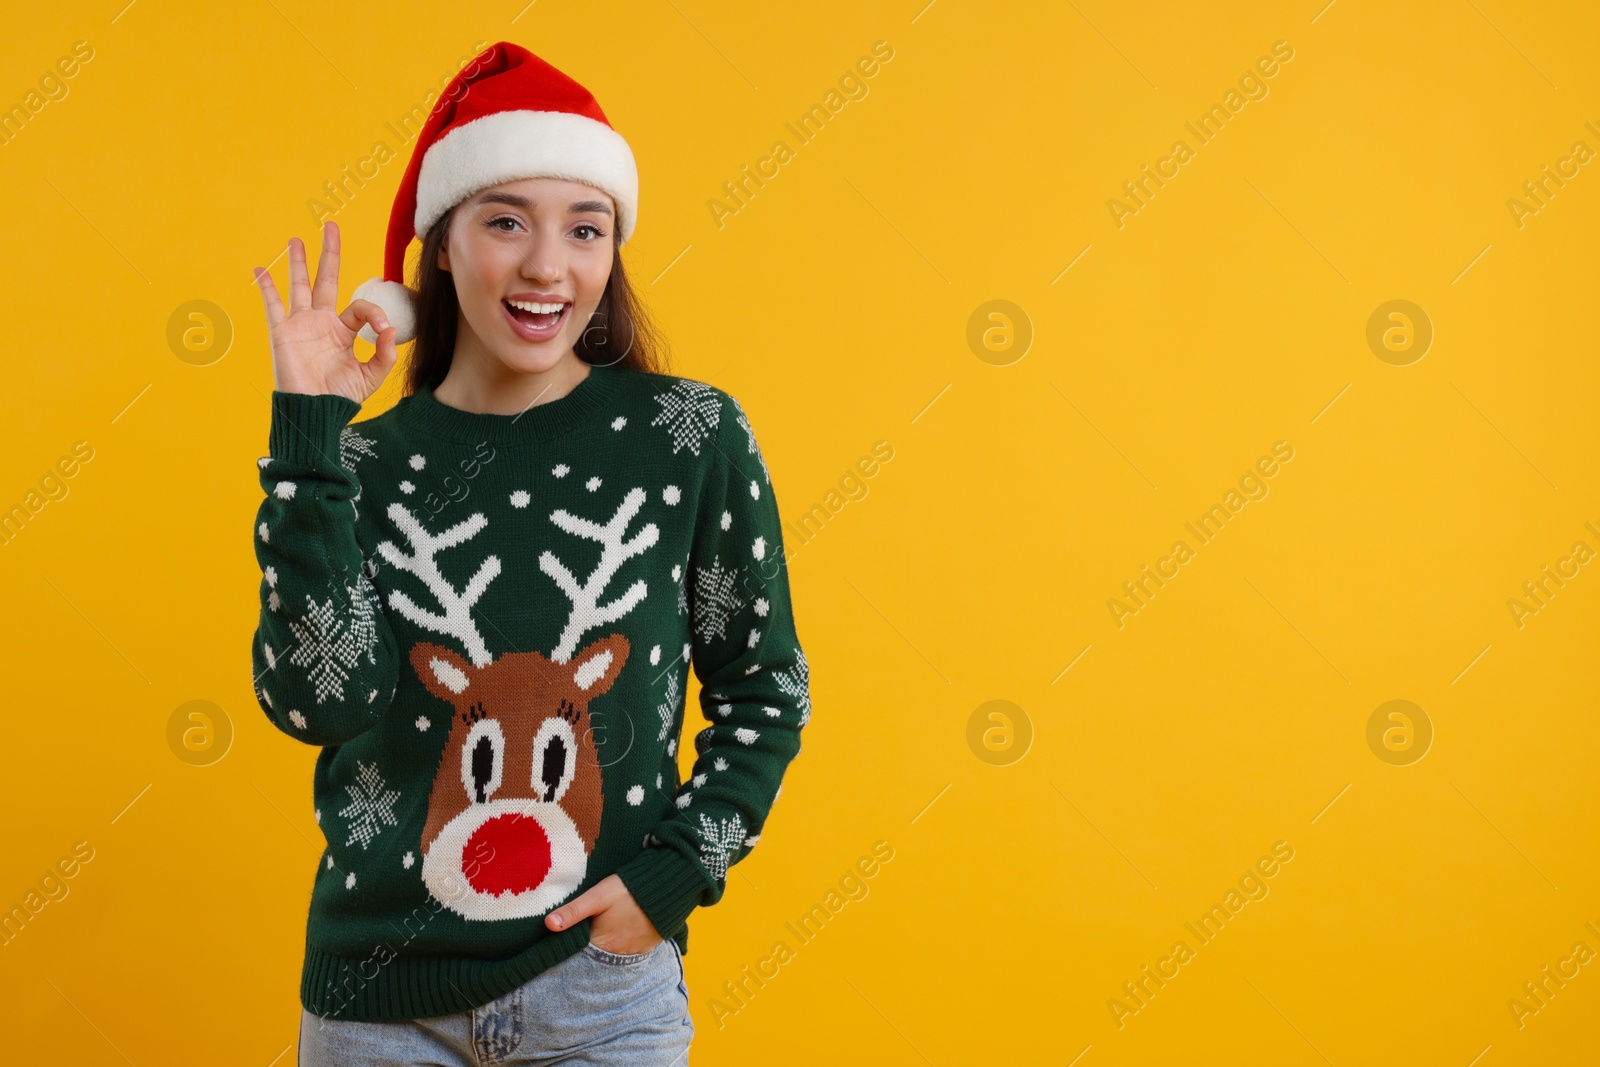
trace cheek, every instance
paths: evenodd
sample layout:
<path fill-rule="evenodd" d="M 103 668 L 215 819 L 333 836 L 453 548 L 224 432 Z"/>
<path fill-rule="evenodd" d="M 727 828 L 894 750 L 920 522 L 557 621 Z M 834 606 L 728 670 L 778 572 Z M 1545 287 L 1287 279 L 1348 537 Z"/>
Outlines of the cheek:
<path fill-rule="evenodd" d="M 576 286 L 577 302 L 582 305 L 590 305 L 597 304 L 603 295 L 609 280 L 612 264 L 612 257 L 609 253 L 582 257 L 574 261 L 572 265 Z"/>
<path fill-rule="evenodd" d="M 463 241 L 461 249 L 452 251 L 453 274 L 457 283 L 458 296 L 464 303 L 477 301 L 492 302 L 495 295 L 505 288 L 504 282 L 508 274 L 516 269 L 516 252 L 508 242 L 481 239 L 476 237 Z"/>

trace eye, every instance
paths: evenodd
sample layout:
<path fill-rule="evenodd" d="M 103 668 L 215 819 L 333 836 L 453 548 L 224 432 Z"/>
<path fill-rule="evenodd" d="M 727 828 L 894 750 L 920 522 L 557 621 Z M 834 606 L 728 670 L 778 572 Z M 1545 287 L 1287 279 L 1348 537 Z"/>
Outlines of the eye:
<path fill-rule="evenodd" d="M 570 724 L 563 718 L 554 715 L 541 725 L 533 740 L 532 780 L 531 784 L 535 794 L 542 802 L 553 802 L 559 800 L 570 785 L 575 773 L 577 747 L 575 735 Z"/>
<path fill-rule="evenodd" d="M 519 220 L 512 216 L 499 216 L 495 218 L 487 221 L 486 224 L 489 228 L 496 229 L 504 233 L 509 233 L 514 231 L 510 229 L 501 226 L 500 223 L 511 223 L 513 228 L 520 225 Z"/>
<path fill-rule="evenodd" d="M 470 801 L 474 803 L 485 803 L 501 785 L 504 762 L 505 740 L 498 720 L 487 718 L 474 723 L 463 745 L 461 771 L 462 781 Z"/>
<path fill-rule="evenodd" d="M 581 239 L 586 243 L 604 237 L 605 233 L 591 223 L 580 223 L 573 231 L 575 234 L 584 230 L 591 231 L 595 236 Z"/>

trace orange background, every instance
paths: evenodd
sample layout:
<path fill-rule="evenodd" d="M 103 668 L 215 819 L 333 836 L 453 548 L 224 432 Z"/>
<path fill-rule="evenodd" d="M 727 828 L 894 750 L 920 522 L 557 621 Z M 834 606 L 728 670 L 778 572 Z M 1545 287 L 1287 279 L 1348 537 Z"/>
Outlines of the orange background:
<path fill-rule="evenodd" d="M 0 394 L 0 507 L 28 513 L 0 551 L 12 733 L 0 766 L 0 799 L 13 814 L 0 874 L 0 908 L 22 904 L 79 841 L 93 855 L 0 951 L 0 1001 L 15 1062 L 292 1064 L 306 904 L 321 840 L 310 806 L 313 751 L 282 738 L 254 705 L 247 648 L 258 609 L 251 538 L 273 377 L 252 266 L 270 264 L 284 288 L 284 241 L 317 233 L 311 201 L 384 139 L 397 153 L 335 212 L 345 238 L 343 297 L 380 268 L 383 227 L 409 149 L 387 129 L 488 41 L 519 41 L 593 89 L 641 165 L 640 229 L 624 253 L 673 345 L 673 369 L 739 396 L 760 436 L 786 522 L 798 630 L 811 664 L 815 714 L 759 849 L 736 868 L 723 903 L 697 914 L 688 965 L 698 1063 L 1199 1063 L 1536 1065 L 1589 1063 L 1600 1022 L 1600 968 L 1591 958 L 1534 1014 L 1507 1005 L 1581 943 L 1600 953 L 1596 748 L 1600 574 L 1572 549 L 1599 550 L 1594 299 L 1600 172 L 1575 160 L 1534 212 L 1523 185 L 1600 146 L 1594 7 L 1479 0 L 1409 4 L 822 3 L 777 10 L 730 3 L 469 5 L 425 10 L 285 1 L 245 4 L 32 5 L 7 15 L 0 106 L 56 91 L 0 149 L 9 388 Z M 1280 842 L 1291 856 L 1210 943 L 1187 931 Z M 1207 544 L 1186 530 L 1279 443 L 1293 449 Z M 723 989 L 782 939 L 793 956 L 742 1005 Z M 723 191 L 782 140 L 791 151 L 742 205 Z M 878 841 L 894 851 L 854 900 L 829 894 Z M 1124 189 L 1182 140 L 1191 156 L 1136 203 Z M 1187 128 L 1244 80 L 1236 114 L 1205 144 Z M 1549 565 L 1570 575 L 1520 620 L 1508 604 Z M 838 88 L 837 113 L 803 145 L 786 127 Z M 784 925 L 829 902 L 837 913 L 803 946 Z M 203 737 L 168 728 L 190 700 L 214 707 Z M 1123 989 L 1149 965 L 1175 976 L 1140 1005 Z M 1123 589 L 1149 565 L 1170 575 L 1136 606 Z M 878 41 L 893 52 L 868 79 L 840 82 Z M 82 40 L 93 54 L 57 85 L 46 76 Z M 1280 41 L 1293 53 L 1257 83 L 1245 77 Z M 849 476 L 880 441 L 893 452 L 869 480 Z M 365 414 L 398 399 L 393 379 Z"/>

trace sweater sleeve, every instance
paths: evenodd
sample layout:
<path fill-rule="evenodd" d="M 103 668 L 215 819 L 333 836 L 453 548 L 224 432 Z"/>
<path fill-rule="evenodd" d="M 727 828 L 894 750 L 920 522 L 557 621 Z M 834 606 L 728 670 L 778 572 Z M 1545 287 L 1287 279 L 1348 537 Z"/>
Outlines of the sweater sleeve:
<path fill-rule="evenodd" d="M 716 904 L 725 890 L 727 871 L 756 845 L 788 764 L 800 751 L 800 731 L 810 719 L 808 667 L 796 635 L 778 509 L 766 467 L 749 422 L 736 399 L 722 393 L 722 410 L 685 580 L 690 611 L 692 663 L 701 687 L 701 712 L 709 724 L 698 732 L 692 778 L 679 789 L 671 815 L 655 826 L 644 849 L 617 873 L 661 936 L 671 937 L 696 906 Z"/>
<path fill-rule="evenodd" d="M 311 745 L 336 745 L 349 741 L 376 723 L 391 700 L 398 680 L 398 650 L 356 536 L 356 498 L 361 490 L 356 475 L 340 463 L 340 435 L 361 405 L 343 396 L 288 393 L 273 390 L 268 456 L 259 460 L 259 477 L 265 495 L 256 517 L 254 547 L 261 572 L 259 621 L 252 642 L 255 693 L 262 710 L 282 732 Z"/>

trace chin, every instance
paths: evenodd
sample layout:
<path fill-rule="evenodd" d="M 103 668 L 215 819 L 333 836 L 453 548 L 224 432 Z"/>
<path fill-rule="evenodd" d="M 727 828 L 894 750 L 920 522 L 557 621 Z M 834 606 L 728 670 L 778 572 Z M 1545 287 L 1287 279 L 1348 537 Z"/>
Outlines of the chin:
<path fill-rule="evenodd" d="M 531 373 L 547 371 L 559 364 L 572 350 L 572 344 L 562 337 L 536 345 L 514 339 L 508 342 L 506 347 L 496 353 L 502 363 L 509 369 L 523 373 Z"/>

